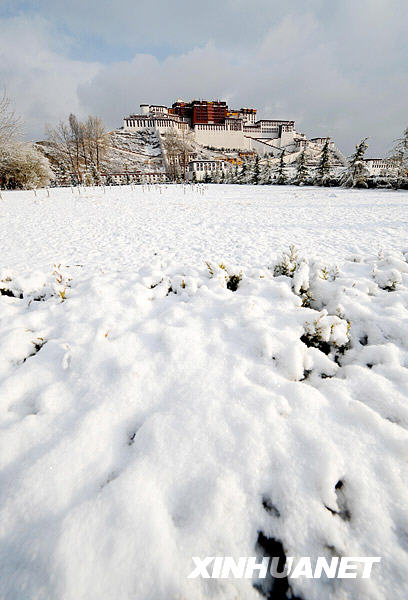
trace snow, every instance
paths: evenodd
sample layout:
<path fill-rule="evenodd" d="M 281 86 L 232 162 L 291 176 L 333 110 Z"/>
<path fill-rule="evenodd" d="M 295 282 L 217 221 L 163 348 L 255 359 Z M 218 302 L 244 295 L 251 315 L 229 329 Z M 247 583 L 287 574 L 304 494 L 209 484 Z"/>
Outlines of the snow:
<path fill-rule="evenodd" d="M 386 248 L 398 250 L 405 246 L 408 221 L 406 192 L 366 190 L 362 191 L 327 188 L 308 188 L 269 186 L 211 185 L 203 193 L 169 186 L 152 187 L 150 191 L 143 191 L 141 187 L 106 188 L 106 193 L 91 189 L 71 192 L 69 188 L 52 190 L 49 200 L 45 192 L 10 193 L 2 192 L 0 226 L 5 233 L 2 246 L 3 264 L 7 267 L 48 269 L 54 262 L 79 263 L 89 265 L 100 264 L 109 269 L 134 268 L 134 261 L 149 262 L 155 253 L 164 260 L 188 264 L 202 265 L 203 260 L 217 260 L 250 265 L 263 264 L 270 259 L 271 253 L 287 249 L 292 242 L 302 249 L 306 256 L 319 255 L 325 260 L 338 260 L 352 254 L 365 254 L 379 249 L 382 244 Z"/>
<path fill-rule="evenodd" d="M 254 556 L 259 532 L 282 542 L 287 556 L 382 556 L 381 565 L 374 565 L 371 579 L 289 579 L 293 593 L 305 600 L 406 599 L 408 539 L 408 267 L 406 250 L 407 193 L 241 186 L 161 187 L 74 190 L 27 192 L 2 192 L 0 223 L 2 238 L 0 352 L 0 597 L 14 600 L 213 599 L 261 598 L 249 579 L 188 579 L 194 556 Z"/>

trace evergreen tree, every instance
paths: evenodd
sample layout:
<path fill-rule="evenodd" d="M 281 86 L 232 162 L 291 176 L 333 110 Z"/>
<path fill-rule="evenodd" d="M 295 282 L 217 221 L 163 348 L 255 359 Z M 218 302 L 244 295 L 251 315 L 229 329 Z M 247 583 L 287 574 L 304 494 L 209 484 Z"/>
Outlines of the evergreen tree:
<path fill-rule="evenodd" d="M 281 185 L 283 185 L 287 182 L 286 165 L 284 159 L 286 152 L 284 148 L 281 153 L 279 166 L 277 183 Z"/>
<path fill-rule="evenodd" d="M 212 184 L 213 183 L 217 183 L 217 184 L 221 183 L 221 175 L 219 171 L 217 170 L 213 170 L 215 171 L 209 171 L 210 176 Z"/>
<path fill-rule="evenodd" d="M 271 183 L 271 168 L 270 163 L 268 158 L 266 158 L 264 165 L 261 172 L 261 182 L 263 185 L 267 185 Z"/>
<path fill-rule="evenodd" d="M 365 138 L 355 147 L 355 151 L 349 158 L 349 165 L 346 173 L 342 180 L 342 184 L 351 187 L 367 187 L 366 178 L 368 177 L 369 173 L 364 161 L 364 156 L 368 147 L 367 140 L 369 138 Z"/>
<path fill-rule="evenodd" d="M 226 167 L 224 173 L 224 183 L 232 183 L 231 178 L 232 180 L 232 174 L 230 165 L 227 162 Z"/>
<path fill-rule="evenodd" d="M 71 176 L 64 162 L 62 162 L 59 167 L 56 171 L 56 181 L 55 183 L 60 186 L 68 186 L 72 184 L 71 177 Z"/>
<path fill-rule="evenodd" d="M 92 172 L 91 167 L 87 167 L 83 175 L 83 182 L 85 186 L 91 186 L 95 184 Z"/>
<path fill-rule="evenodd" d="M 306 167 L 305 151 L 303 150 L 300 154 L 297 161 L 297 165 L 295 179 L 295 185 L 304 185 L 305 181 L 307 180 L 309 175 L 307 165 Z"/>
<path fill-rule="evenodd" d="M 92 163 L 90 167 L 90 170 L 93 182 L 96 185 L 101 185 L 101 178 L 100 173 L 95 163 Z"/>
<path fill-rule="evenodd" d="M 402 137 L 397 139 L 393 149 L 391 158 L 394 166 L 397 171 L 397 178 L 395 183 L 395 187 L 398 188 L 406 182 L 408 178 L 408 126 L 404 131 Z"/>
<path fill-rule="evenodd" d="M 329 143 L 330 145 L 330 139 L 328 136 L 324 145 L 321 153 L 316 182 L 319 185 L 325 185 L 325 184 L 329 178 L 331 171 L 331 161 Z"/>
<path fill-rule="evenodd" d="M 124 169 L 126 180 L 126 184 L 129 185 L 131 181 L 130 179 L 129 170 L 129 166 L 127 162 L 125 161 L 124 165 Z"/>
<path fill-rule="evenodd" d="M 257 153 L 254 163 L 253 168 L 252 183 L 257 186 L 260 182 L 261 173 L 260 168 L 260 159 L 258 154 Z"/>
<path fill-rule="evenodd" d="M 237 184 L 238 183 L 243 184 L 248 182 L 248 161 L 244 158 L 242 165 L 239 175 Z"/>

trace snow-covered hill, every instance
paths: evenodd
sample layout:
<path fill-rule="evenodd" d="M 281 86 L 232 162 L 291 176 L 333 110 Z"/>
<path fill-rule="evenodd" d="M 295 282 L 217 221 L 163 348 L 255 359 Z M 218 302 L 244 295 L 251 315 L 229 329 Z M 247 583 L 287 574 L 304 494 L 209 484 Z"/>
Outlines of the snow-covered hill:
<path fill-rule="evenodd" d="M 106 189 L 59 190 L 3 193 L 0 229 L 2 233 L 0 391 L 0 598 L 82 600 L 261 599 L 250 579 L 188 579 L 194 556 L 261 556 L 272 542 L 290 556 L 382 556 L 370 579 L 289 579 L 290 590 L 302 600 L 405 600 L 408 571 L 408 405 L 408 255 L 406 251 L 407 193 L 241 186 L 164 186 L 145 188 L 140 186 Z"/>
<path fill-rule="evenodd" d="M 108 138 L 108 146 L 103 158 L 100 168 L 101 172 L 115 173 L 132 172 L 136 171 L 143 172 L 165 172 L 165 163 L 163 158 L 161 146 L 159 138 L 152 131 L 129 132 L 119 129 L 109 132 Z M 46 141 L 38 142 L 37 146 L 50 160 L 52 166 L 58 171 L 59 158 L 57 159 L 56 151 L 52 144 Z"/>
<path fill-rule="evenodd" d="M 104 169 L 108 172 L 123 172 L 123 170 L 149 172 L 165 172 L 165 166 L 162 154 L 160 143 L 156 135 L 148 131 L 134 132 L 130 133 L 122 130 L 115 130 L 110 133 L 110 146 L 104 160 Z"/>

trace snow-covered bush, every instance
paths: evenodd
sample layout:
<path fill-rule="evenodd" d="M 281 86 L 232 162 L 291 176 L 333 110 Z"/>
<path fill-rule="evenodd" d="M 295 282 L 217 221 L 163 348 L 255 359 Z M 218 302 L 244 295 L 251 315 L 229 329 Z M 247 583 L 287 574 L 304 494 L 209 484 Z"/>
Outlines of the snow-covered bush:
<path fill-rule="evenodd" d="M 242 279 L 242 271 L 237 272 L 239 273 L 231 272 L 222 262 L 215 266 L 207 262 L 208 271 L 211 277 L 215 277 L 219 279 L 223 282 L 227 289 L 231 291 L 236 291 Z"/>
<path fill-rule="evenodd" d="M 283 275 L 289 277 L 293 277 L 297 267 L 299 259 L 299 251 L 293 243 L 287 251 L 283 251 L 281 257 L 275 265 L 273 270 L 275 277 Z"/>
<path fill-rule="evenodd" d="M 70 286 L 71 278 L 64 268 L 59 264 L 54 266 L 53 273 L 46 275 L 38 270 L 28 275 L 27 274 L 19 275 L 11 271 L 3 271 L 0 275 L 0 295 L 23 299 L 30 301 L 42 301 L 47 300 L 52 297 L 56 297 L 62 301 L 66 299 L 67 290 Z"/>
<path fill-rule="evenodd" d="M 395 259 L 389 257 L 374 264 L 372 271 L 373 278 L 381 289 L 391 292 L 396 290 L 397 285 L 402 282 L 401 267 L 398 269 L 400 261 L 396 261 Z M 402 264 L 402 272 L 408 272 L 408 265 Z"/>
<path fill-rule="evenodd" d="M 289 248 L 289 250 L 283 252 L 280 259 L 274 264 L 273 271 L 275 277 L 282 276 L 282 275 L 292 279 L 292 291 L 301 298 L 303 306 L 309 306 L 312 299 L 309 289 L 310 285 L 310 267 L 307 259 L 300 257 L 298 249 L 292 244 Z"/>
<path fill-rule="evenodd" d="M 31 144 L 27 143 L 13 143 L 4 148 L 0 154 L 0 182 L 2 187 L 12 188 L 31 189 L 49 185 L 54 176 L 47 158 Z"/>
<path fill-rule="evenodd" d="M 344 351 L 350 340 L 349 336 L 350 325 L 347 321 L 335 315 L 328 315 L 327 310 L 323 310 L 313 322 L 306 322 L 304 326 L 304 335 L 300 338 L 307 346 L 315 347 L 328 355 L 333 348 Z"/>

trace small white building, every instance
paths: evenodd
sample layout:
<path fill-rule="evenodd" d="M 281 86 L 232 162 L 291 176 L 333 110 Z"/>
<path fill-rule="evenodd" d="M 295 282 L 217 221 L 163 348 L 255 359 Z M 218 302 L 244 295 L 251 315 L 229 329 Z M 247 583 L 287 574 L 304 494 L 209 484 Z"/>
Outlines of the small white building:
<path fill-rule="evenodd" d="M 188 163 L 187 180 L 192 181 L 192 180 L 201 181 L 205 178 L 206 174 L 212 175 L 216 173 L 220 174 L 228 169 L 228 163 L 224 161 L 220 160 L 193 160 Z"/>
<path fill-rule="evenodd" d="M 167 181 L 167 175 L 163 172 L 152 172 L 130 171 L 126 171 L 124 172 L 119 172 L 105 173 L 101 174 L 101 179 L 103 184 L 107 185 L 111 184 L 116 185 L 125 185 L 133 183 L 162 183 Z"/>
<path fill-rule="evenodd" d="M 371 158 L 367 159 L 363 159 L 365 163 L 370 175 L 375 176 L 384 176 L 384 177 L 397 175 L 398 170 L 394 163 L 391 159 L 379 158 Z"/>

